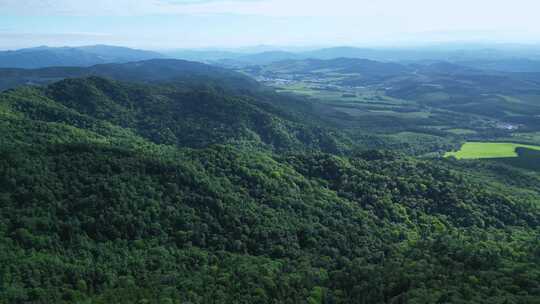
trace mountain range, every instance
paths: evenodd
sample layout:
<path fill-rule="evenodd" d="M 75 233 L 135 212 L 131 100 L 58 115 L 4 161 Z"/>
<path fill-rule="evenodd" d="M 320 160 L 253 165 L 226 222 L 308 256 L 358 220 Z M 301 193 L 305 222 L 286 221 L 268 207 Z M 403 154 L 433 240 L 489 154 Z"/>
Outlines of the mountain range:
<path fill-rule="evenodd" d="M 154 82 L 188 82 L 201 76 L 209 82 L 215 81 L 220 82 L 225 80 L 232 88 L 236 82 L 240 87 L 244 83 L 249 83 L 255 86 L 255 81 L 244 75 L 223 68 L 206 65 L 201 63 L 170 59 L 152 59 L 142 61 L 123 63 L 118 63 L 102 64 L 86 67 L 52 67 L 37 69 L 28 69 L 8 68 L 0 69 L 0 89 L 5 89 L 27 84 L 30 85 L 42 85 L 57 81 L 66 78 L 93 76 L 98 76 L 111 78 L 124 81 L 133 81 L 150 83 Z"/>
<path fill-rule="evenodd" d="M 13 51 L 4 51 L 0 52 L 0 67 L 5 68 L 37 68 L 57 66 L 88 66 L 106 63 L 118 63 L 145 60 L 159 58 L 163 58 L 163 55 L 155 52 L 139 50 L 121 47 L 102 45 L 93 45 L 95 46 L 73 47 L 60 47 L 56 48 L 43 46 L 41 47 L 22 49 Z"/>
<path fill-rule="evenodd" d="M 62 47 L 56 48 L 44 46 L 40 47 L 0 52 L 0 68 L 35 68 L 69 66 L 89 66 L 108 63 L 122 63 L 153 59 L 168 58 L 202 62 L 229 67 L 243 67 L 251 65 L 265 65 L 281 61 L 291 60 L 314 59 L 326 60 L 344 58 L 366 59 L 386 62 L 415 63 L 429 61 L 433 62 L 444 61 L 480 69 L 513 72 L 540 72 L 540 50 L 534 48 L 499 46 L 455 46 L 449 49 L 440 47 L 409 48 L 375 48 L 337 47 L 307 50 L 285 51 L 274 48 L 259 48 L 232 50 L 172 50 L 158 52 L 133 49 L 122 47 L 102 45 L 77 47 Z"/>
<path fill-rule="evenodd" d="M 536 48 L 507 48 L 495 46 L 477 47 L 470 47 L 465 46 L 461 48 L 457 47 L 448 49 L 435 47 L 415 48 L 369 48 L 347 47 L 336 47 L 294 52 L 276 50 L 254 53 L 237 53 L 230 51 L 225 52 L 191 51 L 168 53 L 173 58 L 199 61 L 223 65 L 230 67 L 242 67 L 248 65 L 264 65 L 280 61 L 291 60 L 313 59 L 328 60 L 342 58 L 367 59 L 376 61 L 406 63 L 449 62 L 480 69 L 513 72 L 525 72 L 540 71 L 538 67 L 540 60 L 540 50 Z"/>

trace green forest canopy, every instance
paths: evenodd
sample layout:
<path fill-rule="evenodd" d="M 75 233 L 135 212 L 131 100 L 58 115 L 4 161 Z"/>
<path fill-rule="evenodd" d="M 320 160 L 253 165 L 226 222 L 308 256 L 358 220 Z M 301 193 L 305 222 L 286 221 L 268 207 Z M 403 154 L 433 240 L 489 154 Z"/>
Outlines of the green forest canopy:
<path fill-rule="evenodd" d="M 2 92 L 0 101 L 0 303 L 186 303 L 540 303 L 540 196 L 522 178 L 534 184 L 538 178 L 515 168 L 490 164 L 476 164 L 477 170 L 468 170 L 454 160 L 419 160 L 397 152 L 358 150 L 346 135 L 274 106 L 274 103 L 212 87 L 127 84 L 96 77 L 64 80 L 44 88 L 23 88 Z M 513 177 L 513 185 L 492 177 L 500 172 Z"/>

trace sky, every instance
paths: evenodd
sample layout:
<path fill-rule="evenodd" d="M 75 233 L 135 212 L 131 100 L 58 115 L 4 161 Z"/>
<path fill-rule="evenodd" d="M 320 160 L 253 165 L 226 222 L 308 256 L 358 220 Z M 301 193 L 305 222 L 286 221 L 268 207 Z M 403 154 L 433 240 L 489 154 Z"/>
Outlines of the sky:
<path fill-rule="evenodd" d="M 109 44 L 160 50 L 184 48 L 233 48 L 260 45 L 289 46 L 402 46 L 432 43 L 463 42 L 540 43 L 540 1 L 534 0 L 307 0 L 0 0 L 0 49 L 12 49 L 42 45 L 57 46 L 71 46 L 97 44 Z"/>

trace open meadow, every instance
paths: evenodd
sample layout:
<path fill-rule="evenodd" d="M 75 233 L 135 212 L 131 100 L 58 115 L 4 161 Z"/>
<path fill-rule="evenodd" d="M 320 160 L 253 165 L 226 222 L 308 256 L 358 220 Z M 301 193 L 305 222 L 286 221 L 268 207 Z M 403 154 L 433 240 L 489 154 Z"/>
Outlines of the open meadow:
<path fill-rule="evenodd" d="M 536 150 L 540 151 L 540 146 L 527 145 L 514 143 L 494 142 L 468 142 L 463 145 L 459 151 L 449 152 L 445 153 L 445 157 L 454 157 L 458 159 L 481 159 L 504 158 L 512 158 L 520 156 L 517 151 L 518 148 L 523 148 L 531 150 Z"/>

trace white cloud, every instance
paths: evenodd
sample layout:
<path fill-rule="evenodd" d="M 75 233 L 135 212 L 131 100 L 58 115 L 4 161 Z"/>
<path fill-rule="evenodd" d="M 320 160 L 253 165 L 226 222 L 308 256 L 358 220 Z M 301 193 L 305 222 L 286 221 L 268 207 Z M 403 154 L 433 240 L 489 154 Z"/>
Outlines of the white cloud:
<path fill-rule="evenodd" d="M 51 14 L 66 15 L 127 15 L 150 14 L 221 14 L 260 15 L 276 17 L 306 16 L 311 17 L 327 17 L 392 18 L 415 20 L 422 19 L 435 23 L 468 21 L 475 19 L 482 21 L 493 21 L 497 20 L 502 23 L 507 20 L 532 19 L 536 17 L 540 7 L 540 3 L 535 0 L 516 0 L 512 1 L 502 0 L 454 0 L 450 1 L 418 0 L 334 0 L 330 1 L 326 0 L 91 0 L 0 0 L 0 15 L 23 15 L 32 14 L 47 15 Z"/>
<path fill-rule="evenodd" d="M 205 11 L 204 7 L 208 4 L 223 8 L 216 11 L 226 11 L 228 6 L 238 3 L 257 2 L 260 0 L 94 0 L 90 1 L 84 0 L 0 0 L 0 15 L 60 15 L 67 16 L 90 15 L 109 16 L 113 15 L 124 16 L 154 14 L 179 14 L 188 13 L 196 11 Z"/>
<path fill-rule="evenodd" d="M 67 31 L 92 32 L 108 32 L 116 37 L 132 41 L 146 41 L 158 44 L 172 43 L 193 44 L 234 44 L 277 43 L 319 44 L 323 43 L 350 44 L 366 42 L 420 41 L 424 39 L 448 40 L 462 37 L 495 41 L 499 39 L 538 41 L 540 36 L 540 20 L 537 16 L 540 6 L 539 0 L 315 0 L 0 0 L 0 27 L 7 27 L 16 32 L 44 31 L 61 33 Z M 72 16 L 90 16 L 87 18 L 72 18 Z M 169 42 L 172 36 L 180 42 Z M 11 17 L 2 21 L 1 16 Z M 109 18 L 93 18 L 97 16 Z"/>
<path fill-rule="evenodd" d="M 0 0 L 0 15 L 96 15 L 100 16 L 167 15 L 201 15 L 224 14 L 265 16 L 282 18 L 291 17 L 335 17 L 355 19 L 356 23 L 368 26 L 382 27 L 399 25 L 403 31 L 461 29 L 493 29 L 502 27 L 535 31 L 540 27 L 537 14 L 540 9 L 540 3 L 536 0 L 454 0 L 450 1 L 420 0 L 331 0 L 197 0 L 30 0 Z"/>

